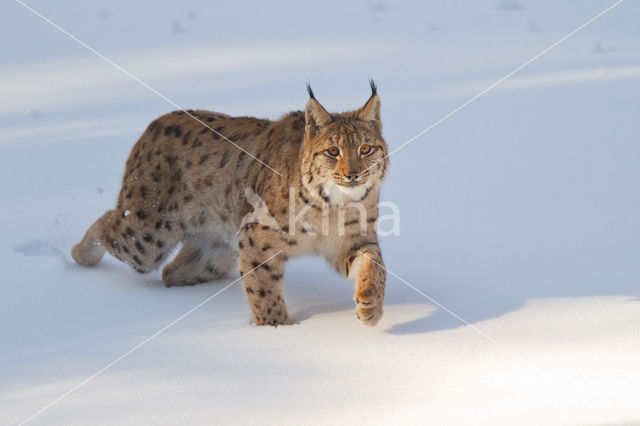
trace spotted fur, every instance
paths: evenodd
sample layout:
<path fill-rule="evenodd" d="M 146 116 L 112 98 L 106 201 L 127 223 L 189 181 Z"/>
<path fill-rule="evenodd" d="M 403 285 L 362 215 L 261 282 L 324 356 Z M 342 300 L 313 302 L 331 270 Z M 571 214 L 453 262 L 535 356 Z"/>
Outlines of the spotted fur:
<path fill-rule="evenodd" d="M 162 277 L 167 286 L 191 285 L 216 279 L 228 273 L 237 265 L 256 324 L 278 325 L 291 323 L 283 296 L 284 263 L 291 257 L 307 254 L 322 255 L 342 274 L 355 280 L 355 296 L 358 318 L 366 324 L 375 325 L 382 315 L 385 279 L 385 272 L 375 230 L 380 186 L 387 170 L 387 146 L 381 134 L 380 99 L 372 82 L 372 95 L 361 109 L 340 113 L 328 113 L 317 100 L 309 87 L 310 98 L 304 111 L 292 112 L 275 121 L 250 117 L 237 117 L 201 110 L 175 111 L 153 121 L 134 146 L 128 159 L 116 208 L 108 211 L 89 228 L 81 242 L 73 246 L 72 255 L 79 264 L 96 265 L 106 251 L 142 273 L 156 269 L 168 259 L 174 247 L 181 243 L 182 249 L 163 270 Z M 245 195 L 249 188 L 263 200 L 278 226 L 258 223 L 243 223 L 243 218 L 253 210 Z"/>

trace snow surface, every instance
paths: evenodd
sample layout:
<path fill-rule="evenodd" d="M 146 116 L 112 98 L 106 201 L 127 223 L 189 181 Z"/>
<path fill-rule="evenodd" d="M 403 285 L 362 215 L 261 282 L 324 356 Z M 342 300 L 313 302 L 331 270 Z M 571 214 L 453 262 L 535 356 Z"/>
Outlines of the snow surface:
<path fill-rule="evenodd" d="M 114 204 L 127 152 L 151 119 L 176 108 L 11 0 L 0 3 L 0 147 L 2 192 L 0 214 L 0 424 L 110 424 L 434 424 L 443 425 L 640 424 L 640 147 L 639 143 L 640 49 L 639 2 L 626 1 L 391 157 L 391 168 L 381 199 L 396 203 L 401 212 L 400 235 L 384 237 L 381 243 L 389 274 L 385 315 L 376 328 L 364 327 L 355 320 L 351 285 L 316 258 L 291 261 L 285 278 L 286 296 L 295 325 L 276 329 L 253 326 L 240 284 L 234 284 L 161 333 L 155 334 L 224 288 L 236 278 L 187 288 L 164 288 L 157 274 L 139 275 L 110 257 L 91 270 L 71 263 L 68 251 L 93 221 Z M 602 0 L 548 1 L 420 1 L 226 2 L 214 5 L 207 1 L 159 2 L 30 0 L 29 5 L 181 106 L 276 118 L 288 110 L 304 108 L 307 80 L 328 110 L 357 108 L 368 97 L 368 76 L 376 79 L 382 99 L 385 138 L 394 149 L 615 2 Z"/>

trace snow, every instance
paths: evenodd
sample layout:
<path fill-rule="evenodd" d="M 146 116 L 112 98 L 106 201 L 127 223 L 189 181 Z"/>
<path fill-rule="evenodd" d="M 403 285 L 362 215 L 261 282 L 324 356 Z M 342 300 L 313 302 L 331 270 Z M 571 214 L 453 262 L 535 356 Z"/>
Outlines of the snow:
<path fill-rule="evenodd" d="M 588 425 L 640 423 L 640 223 L 638 98 L 640 94 L 639 3 L 626 1 L 394 154 L 381 198 L 400 210 L 399 235 L 390 231 L 380 239 L 389 275 L 384 316 L 375 328 L 363 327 L 355 318 L 351 284 L 318 259 L 293 260 L 287 267 L 285 296 L 295 325 L 275 328 L 253 326 L 237 277 L 187 288 L 164 288 L 157 273 L 141 275 L 108 256 L 95 269 L 76 266 L 68 251 L 95 219 L 114 205 L 125 160 L 132 145 L 151 119 L 176 108 L 13 1 L 0 4 L 2 52 L 0 59 L 0 181 L 4 182 L 0 207 L 0 424 L 63 424 L 369 424 Z M 368 76 L 376 80 L 382 100 L 384 134 L 393 150 L 615 2 L 599 0 L 556 2 L 499 1 L 449 2 L 269 2 L 212 4 L 203 0 L 181 2 L 31 1 L 30 6 L 180 106 L 272 118 L 305 105 L 307 80 L 327 110 L 358 108 L 368 97 Z"/>

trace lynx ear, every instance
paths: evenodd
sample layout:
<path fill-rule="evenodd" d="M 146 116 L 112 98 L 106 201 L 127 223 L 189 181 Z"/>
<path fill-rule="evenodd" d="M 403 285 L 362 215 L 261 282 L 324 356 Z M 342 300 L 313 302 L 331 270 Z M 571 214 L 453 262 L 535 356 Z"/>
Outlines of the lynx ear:
<path fill-rule="evenodd" d="M 330 115 L 324 108 L 315 98 L 314 94 L 309 84 L 307 84 L 307 88 L 310 98 L 305 109 L 306 131 L 310 137 L 314 137 L 319 133 L 320 129 L 330 123 L 332 120 Z"/>
<path fill-rule="evenodd" d="M 366 122 L 373 128 L 379 132 L 381 131 L 381 120 L 380 116 L 381 102 L 379 97 L 377 93 L 377 87 L 374 81 L 370 80 L 370 84 L 372 93 L 370 97 L 363 107 L 357 111 L 357 117 L 362 120 Z"/>

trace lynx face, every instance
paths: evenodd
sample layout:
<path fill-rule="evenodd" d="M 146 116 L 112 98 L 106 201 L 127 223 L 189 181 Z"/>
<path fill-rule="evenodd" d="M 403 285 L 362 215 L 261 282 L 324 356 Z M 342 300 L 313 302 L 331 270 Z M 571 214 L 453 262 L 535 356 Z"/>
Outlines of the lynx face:
<path fill-rule="evenodd" d="M 371 97 L 363 107 L 357 111 L 340 114 L 329 114 L 312 95 L 305 112 L 306 122 L 306 130 L 302 150 L 302 180 L 307 190 L 316 197 L 330 203 L 344 203 L 361 201 L 373 187 L 378 187 L 382 182 L 387 166 L 387 145 L 381 134 L 380 111 L 380 101 L 375 90 Z"/>

